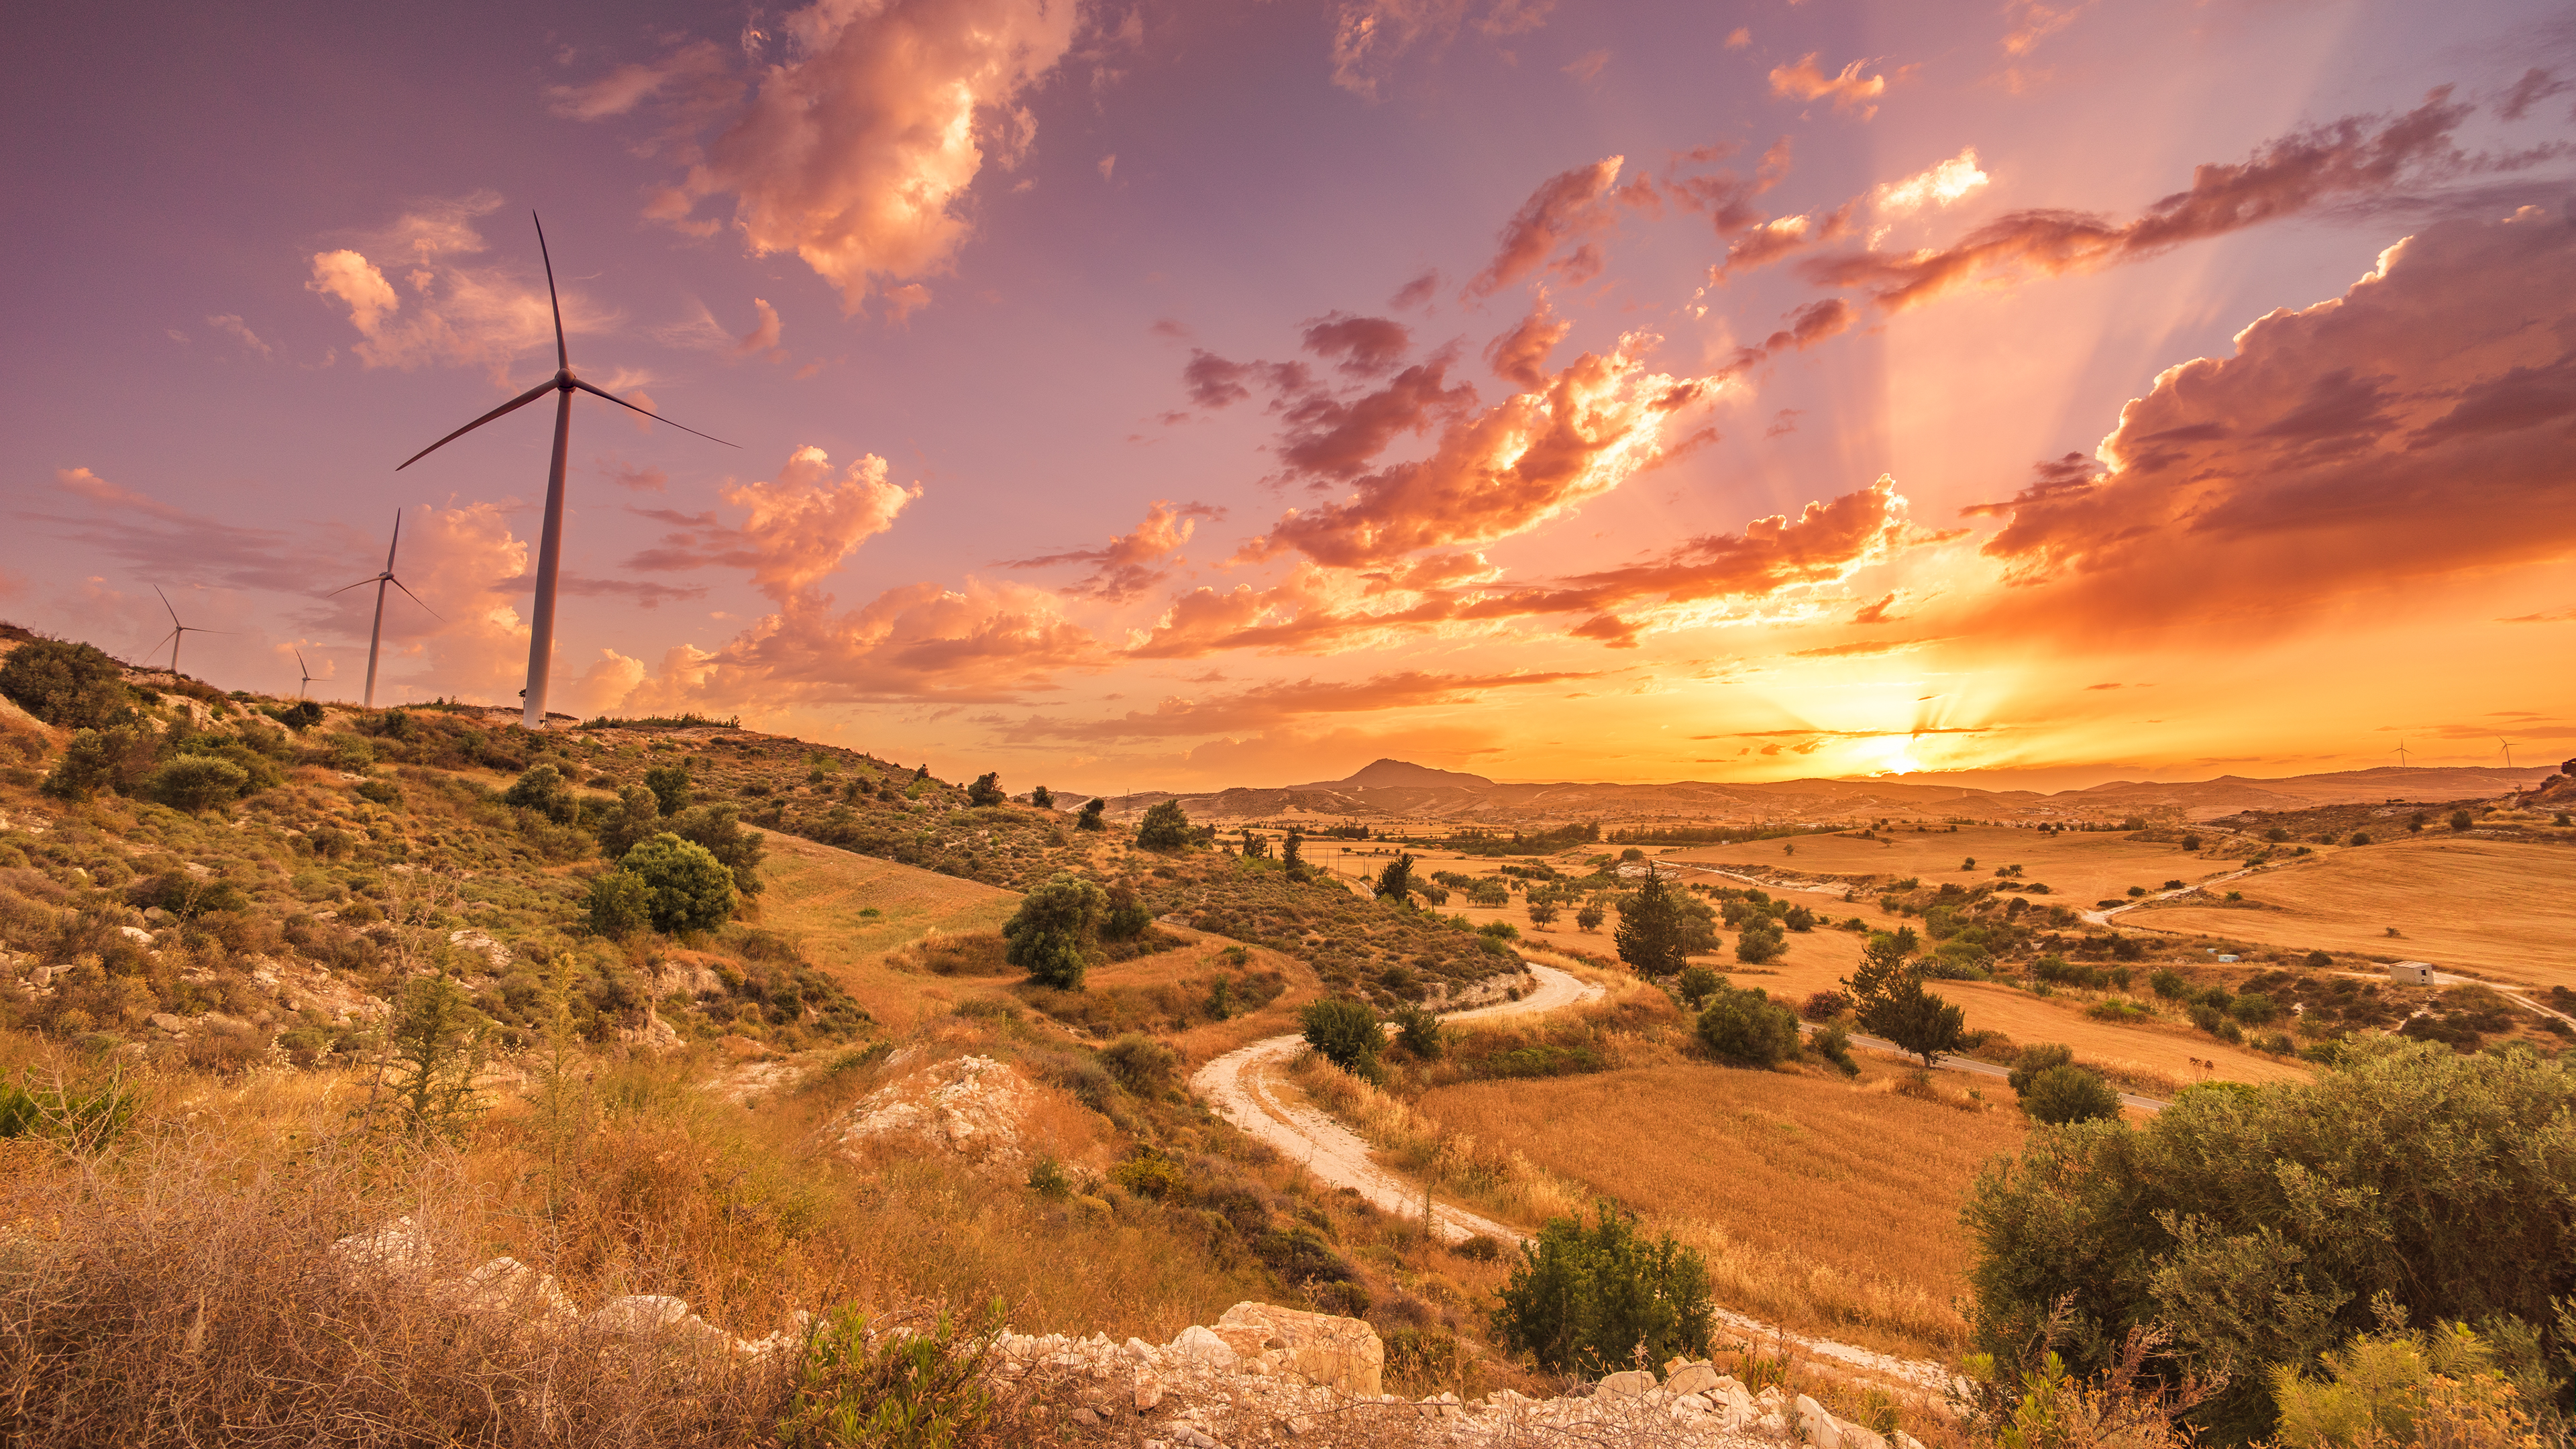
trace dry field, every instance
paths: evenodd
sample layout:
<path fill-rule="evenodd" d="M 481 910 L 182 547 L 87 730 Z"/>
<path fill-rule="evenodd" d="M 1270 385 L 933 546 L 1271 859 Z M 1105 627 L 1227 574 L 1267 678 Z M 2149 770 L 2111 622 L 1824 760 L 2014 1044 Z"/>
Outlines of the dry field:
<path fill-rule="evenodd" d="M 1581 1192 L 1605 1195 L 1702 1250 L 1710 1262 L 1720 1302 L 1789 1327 L 1908 1354 L 1955 1355 L 1964 1343 L 1965 1325 L 1956 1306 L 1973 1253 L 1957 1214 L 1976 1172 L 1993 1156 L 2018 1149 L 2026 1123 L 2008 1104 L 1974 1110 L 1897 1095 L 1900 1072 L 1868 1062 L 1854 1084 L 1812 1072 L 1745 1071 L 1675 1062 L 1589 1076 L 1451 1086 L 1427 1091 L 1412 1105 L 1416 1118 L 1450 1137 L 1510 1146 L 1529 1166 Z"/>
<path fill-rule="evenodd" d="M 793 836 L 764 831 L 766 889 L 760 898 L 758 924 L 800 940 L 809 959 L 835 976 L 880 1022 L 899 1028 L 929 1012 L 944 1012 L 951 997 L 946 978 L 894 973 L 883 966 L 886 952 L 935 932 L 952 934 L 997 930 L 1017 908 L 1020 896 L 1013 892 L 837 849 Z M 925 995 L 926 989 L 944 992 L 935 999 Z"/>
<path fill-rule="evenodd" d="M 1841 875 L 1874 874 L 1917 877 L 1929 886 L 1953 880 L 1964 886 L 1992 878 L 1997 867 L 2020 864 L 2024 881 L 2050 885 L 2050 902 L 2090 908 L 2097 899 L 2123 897 L 2132 885 L 2157 890 L 2170 878 L 2193 883 L 2238 867 L 2238 861 L 2202 857 L 2173 845 L 2130 841 L 2122 833 L 2043 833 L 2033 830 L 1963 824 L 1956 832 L 1892 830 L 1876 840 L 1839 835 L 1804 836 L 1789 840 L 1665 850 L 1661 859 L 1717 865 L 1756 864 L 1791 875 L 1813 872 Z M 1968 857 L 1978 861 L 1974 870 L 1960 868 Z"/>
<path fill-rule="evenodd" d="M 2427 835 L 2341 851 L 2264 872 L 2237 885 L 2247 900 L 2273 909 L 2249 910 L 2208 907 L 2158 907 L 2121 918 L 2123 925 L 2216 934 L 2288 948 L 2394 954 L 2540 989 L 2576 983 L 2576 852 L 2564 846 L 2442 836 Z"/>

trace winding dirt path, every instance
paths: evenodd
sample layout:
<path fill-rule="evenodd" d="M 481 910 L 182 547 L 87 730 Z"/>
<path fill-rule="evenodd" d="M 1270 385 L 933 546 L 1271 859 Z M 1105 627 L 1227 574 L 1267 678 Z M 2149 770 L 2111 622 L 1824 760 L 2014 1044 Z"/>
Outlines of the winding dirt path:
<path fill-rule="evenodd" d="M 1482 1234 L 1511 1245 L 1527 1237 L 1522 1232 L 1454 1205 L 1439 1202 L 1371 1161 L 1369 1144 L 1348 1127 L 1310 1104 L 1286 1099 L 1274 1074 L 1304 1046 L 1300 1035 L 1264 1039 L 1211 1060 L 1190 1078 L 1190 1087 L 1231 1123 L 1304 1165 L 1325 1184 L 1353 1189 L 1382 1210 L 1409 1217 L 1428 1209 L 1434 1229 L 1446 1243 Z M 1953 1388 L 1955 1376 L 1939 1363 L 1907 1360 L 1846 1344 L 1791 1333 L 1749 1316 L 1719 1307 L 1714 1314 L 1720 1325 L 1754 1341 L 1791 1346 L 1807 1355 L 1935 1391 Z M 1450 1013 L 1444 1020 L 1467 1020 L 1542 1013 L 1597 999 L 1605 990 L 1556 967 L 1528 963 L 1539 985 L 1521 999 Z"/>

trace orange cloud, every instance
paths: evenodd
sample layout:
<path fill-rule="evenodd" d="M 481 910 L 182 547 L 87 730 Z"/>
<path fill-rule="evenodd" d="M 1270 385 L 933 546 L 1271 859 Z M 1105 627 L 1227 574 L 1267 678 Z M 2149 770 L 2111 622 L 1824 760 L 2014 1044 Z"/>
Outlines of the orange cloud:
<path fill-rule="evenodd" d="M 1543 292 L 1535 299 L 1531 312 L 1510 331 L 1492 340 L 1484 354 L 1495 375 L 1527 389 L 1544 387 L 1548 376 L 1548 356 L 1570 331 L 1573 324 L 1554 315 Z"/>
<path fill-rule="evenodd" d="M 684 571 L 718 563 L 750 569 L 753 584 L 782 607 L 807 592 L 841 565 L 865 540 L 888 530 L 901 510 L 921 493 L 918 485 L 908 489 L 890 483 L 885 459 L 868 454 L 835 474 L 825 451 L 809 445 L 790 454 L 774 481 L 727 482 L 718 492 L 744 515 L 740 526 L 724 526 L 711 514 L 683 514 L 667 510 L 638 510 L 642 515 L 679 526 L 658 545 L 631 558 L 626 567 L 651 571 Z"/>
<path fill-rule="evenodd" d="M 1134 532 L 1113 537 L 1103 548 L 1071 551 L 1007 562 L 1000 566 L 1018 569 L 1036 569 L 1076 563 L 1094 565 L 1092 575 L 1067 587 L 1066 592 L 1116 603 L 1138 597 L 1170 575 L 1170 569 L 1155 566 L 1178 551 L 1193 533 L 1198 519 L 1222 517 L 1224 510 L 1196 502 L 1175 506 L 1167 501 L 1156 501 Z"/>
<path fill-rule="evenodd" d="M 2153 257 L 2178 246 L 2306 211 L 2323 202 L 2384 191 L 2422 164 L 2454 155 L 2449 133 L 2470 113 L 2467 106 L 2450 104 L 2445 86 L 2434 91 L 2423 105 L 2370 133 L 2364 117 L 2349 117 L 2268 143 L 2242 164 L 2205 164 L 2196 168 L 2190 188 L 2156 202 L 2132 222 L 2118 223 L 2097 215 L 2061 210 L 2029 210 L 2010 213 L 1978 228 L 1950 247 L 1895 254 L 1865 252 L 1809 259 L 1798 270 L 1819 284 L 1865 290 L 1878 305 L 1892 311 L 1919 304 L 1977 279 L 2008 284 L 2028 276 L 2088 271 Z"/>
<path fill-rule="evenodd" d="M 344 306 L 360 339 L 352 349 L 366 367 L 481 366 L 498 382 L 517 354 L 550 348 L 554 322 L 542 279 L 533 265 L 489 266 L 465 261 L 487 249 L 476 222 L 502 205 L 497 193 L 480 192 L 464 197 L 425 203 L 361 243 L 375 253 L 346 248 L 312 254 L 306 289 Z M 594 312 L 580 292 L 567 290 L 560 295 L 567 333 L 599 331 L 613 319 Z"/>
<path fill-rule="evenodd" d="M 915 310 L 930 299 L 919 279 L 943 272 L 970 226 L 959 205 L 988 159 L 1014 166 L 1034 136 L 1034 119 L 1021 100 L 1066 55 L 1074 39 L 1078 7 L 1056 0 L 897 0 L 865 6 L 822 0 L 782 20 L 791 58 L 742 75 L 705 41 L 681 47 L 653 65 L 626 67 L 590 85 L 556 92 L 559 111 L 586 120 L 621 115 L 657 98 L 672 110 L 675 125 L 662 144 L 683 174 L 649 200 L 646 215 L 701 236 L 715 228 L 698 210 L 713 198 L 730 198 L 732 222 L 757 256 L 791 250 L 840 291 L 847 311 L 882 289 L 897 314 Z"/>
<path fill-rule="evenodd" d="M 1615 224 L 1618 204 L 1647 204 L 1656 196 L 1651 184 L 1643 176 L 1624 190 L 1616 185 L 1625 157 L 1614 155 L 1588 166 L 1570 169 L 1541 184 L 1501 232 L 1495 257 L 1465 288 L 1469 298 L 1489 296 L 1537 270 L 1562 248 L 1572 244 L 1577 250 L 1553 264 L 1578 284 L 1600 269 L 1599 252 L 1588 240 Z"/>
<path fill-rule="evenodd" d="M 2416 577 L 2569 556 L 2576 548 L 2576 466 L 2568 460 L 2576 405 L 2576 233 L 2563 217 L 2530 207 L 2501 222 L 2443 222 L 2395 245 L 2341 298 L 2261 318 L 2239 334 L 2234 355 L 2169 368 L 2096 450 L 2096 468 L 2076 457 L 2043 466 L 2042 478 L 2005 505 L 2011 521 L 1983 547 L 2019 582 L 2048 587 L 2014 608 L 2078 628 L 2292 609 L 2330 595 Z"/>
<path fill-rule="evenodd" d="M 1346 0 L 1335 11 L 1331 50 L 1333 83 L 1365 99 L 1376 100 L 1379 86 L 1398 57 L 1419 45 L 1444 46 L 1471 17 L 1470 0 Z M 1473 28 L 1492 39 L 1529 32 L 1544 24 L 1555 0 L 1492 0 L 1474 15 Z"/>
<path fill-rule="evenodd" d="M 1830 99 L 1838 110 L 1858 113 L 1863 121 L 1875 116 L 1876 106 L 1868 104 L 1884 94 L 1889 83 L 1883 74 L 1864 76 L 1860 73 L 1868 61 L 1855 60 L 1837 74 L 1828 76 L 1817 66 L 1818 53 L 1811 52 L 1793 64 L 1776 67 L 1768 74 L 1773 94 L 1803 100 Z"/>

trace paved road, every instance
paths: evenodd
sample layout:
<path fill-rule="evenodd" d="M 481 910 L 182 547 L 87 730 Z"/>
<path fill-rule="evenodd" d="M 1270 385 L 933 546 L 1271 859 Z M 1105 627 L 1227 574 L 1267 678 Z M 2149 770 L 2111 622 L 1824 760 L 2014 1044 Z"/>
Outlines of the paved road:
<path fill-rule="evenodd" d="M 2111 918 L 2157 901 L 2183 896 L 2257 873 L 2264 867 L 2249 866 L 2182 888 L 2158 891 L 2121 905 L 2102 909 L 2076 909 L 2076 915 L 2090 924 L 2107 927 L 2112 924 Z"/>
<path fill-rule="evenodd" d="M 1481 1233 L 1508 1244 L 1524 1240 L 1520 1231 L 1464 1209 L 1429 1199 L 1426 1193 L 1374 1164 L 1365 1140 L 1314 1106 L 1284 1100 L 1272 1075 L 1303 1047 L 1302 1036 L 1288 1035 L 1258 1041 L 1210 1061 L 1191 1077 L 1190 1086 L 1224 1118 L 1302 1164 L 1327 1185 L 1352 1188 L 1384 1211 L 1410 1216 L 1429 1207 L 1435 1228 L 1444 1241 L 1456 1242 Z M 1715 1314 L 1721 1325 L 1761 1344 L 1787 1343 L 1802 1353 L 1937 1390 L 1953 1387 L 1953 1376 L 1941 1364 L 1902 1359 L 1834 1341 L 1804 1337 L 1721 1307 Z M 1604 990 L 1557 968 L 1531 963 L 1538 987 L 1517 1002 L 1503 1002 L 1449 1014 L 1448 1020 L 1465 1020 L 1545 1012 L 1599 998 Z"/>

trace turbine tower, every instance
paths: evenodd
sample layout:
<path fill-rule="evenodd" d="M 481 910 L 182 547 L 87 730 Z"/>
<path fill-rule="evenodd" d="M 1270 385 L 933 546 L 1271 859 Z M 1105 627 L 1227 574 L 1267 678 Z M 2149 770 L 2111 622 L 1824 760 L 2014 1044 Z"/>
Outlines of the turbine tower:
<path fill-rule="evenodd" d="M 559 303 L 540 221 L 532 210 L 547 276 L 558 350 L 558 371 L 552 378 L 447 435 L 398 466 L 397 472 L 452 440 L 553 392 L 558 398 L 551 463 L 536 577 L 527 686 L 524 691 L 523 727 L 532 730 L 544 728 L 548 675 L 552 653 L 572 395 L 578 390 L 728 447 L 736 446 L 675 423 L 579 379 L 570 368 Z"/>
<path fill-rule="evenodd" d="M 401 590 L 434 617 L 444 621 L 400 581 L 393 572 L 402 514 L 398 509 L 385 567 L 379 574 L 367 580 L 362 580 L 334 591 L 326 597 L 371 583 L 377 584 L 377 592 L 362 707 L 372 709 L 385 600 L 385 586 L 389 584 Z"/>
<path fill-rule="evenodd" d="M 182 624 L 163 591 L 155 584 L 155 590 L 173 620 L 174 628 L 170 634 L 164 637 L 164 641 L 170 643 L 172 651 L 169 670 L 175 682 L 179 677 L 178 668 L 179 647 L 186 632 L 199 632 L 224 634 L 232 631 L 215 631 Z"/>

